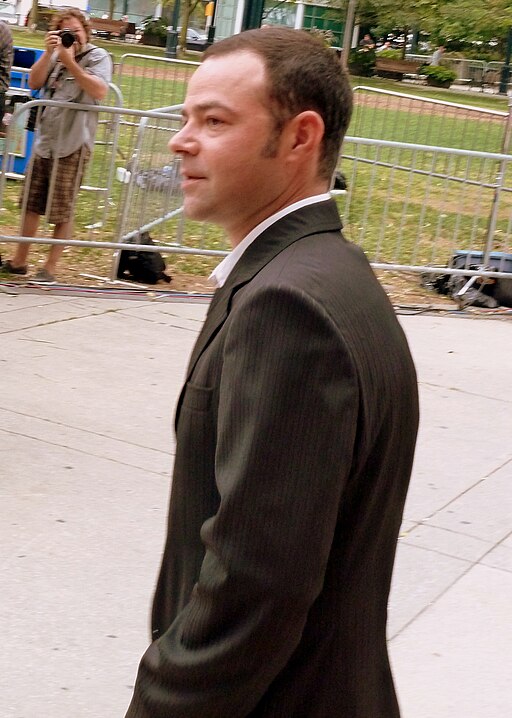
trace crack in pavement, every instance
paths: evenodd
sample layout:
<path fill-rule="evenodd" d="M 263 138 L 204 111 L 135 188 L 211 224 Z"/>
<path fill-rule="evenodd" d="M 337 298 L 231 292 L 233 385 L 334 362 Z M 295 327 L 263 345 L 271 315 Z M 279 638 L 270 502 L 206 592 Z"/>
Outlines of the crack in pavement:
<path fill-rule="evenodd" d="M 61 427 L 82 433 L 117 442 L 132 447 L 155 452 L 165 455 L 169 455 L 170 451 L 148 446 L 107 434 L 98 432 L 92 430 L 46 418 L 14 410 L 6 407 L 0 406 L 0 410 L 9 413 L 25 418 L 43 422 L 55 427 Z M 10 431 L 1 427 L 0 430 Z"/>
<path fill-rule="evenodd" d="M 446 391 L 455 392 L 469 396 L 486 399 L 492 401 L 508 404 L 512 403 L 512 399 L 501 398 L 499 397 L 494 397 L 483 394 L 449 386 L 436 384 L 431 382 L 419 381 L 418 384 L 425 387 L 446 390 Z"/>
<path fill-rule="evenodd" d="M 30 439 L 46 445 L 69 450 L 87 456 L 98 458 L 131 468 L 139 469 L 147 473 L 154 474 L 155 476 L 168 478 L 170 471 L 159 472 L 137 464 L 129 463 L 98 453 L 82 449 L 62 443 L 55 442 L 32 435 L 3 428 L 0 428 L 0 432 L 10 435 L 22 438 Z M 167 456 L 173 456 L 169 451 Z M 166 452 L 160 452 L 164 454 Z"/>
<path fill-rule="evenodd" d="M 476 565 L 482 565 L 483 559 L 491 553 L 498 546 L 505 542 L 512 535 L 511 531 L 500 540 L 494 544 L 480 557 L 476 560 L 470 561 L 468 567 L 451 582 L 413 617 L 406 622 L 403 626 L 392 635 L 388 637 L 388 643 L 397 637 L 410 626 L 422 615 L 428 611 L 438 600 L 448 593 L 448 591 L 470 572 Z M 505 569 L 494 567 L 485 567 L 506 573 L 511 573 Z M 416 547 L 428 551 L 432 549 L 422 547 Z M 459 559 L 462 561 L 466 561 L 466 559 Z"/>

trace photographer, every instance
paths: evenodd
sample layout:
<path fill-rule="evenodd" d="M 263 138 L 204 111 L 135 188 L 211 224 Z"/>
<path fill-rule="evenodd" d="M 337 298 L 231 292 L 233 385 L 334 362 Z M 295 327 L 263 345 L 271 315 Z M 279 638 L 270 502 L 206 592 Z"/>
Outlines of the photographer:
<path fill-rule="evenodd" d="M 44 107 L 40 113 L 33 149 L 33 170 L 27 176 L 22 203 L 26 200 L 26 210 L 21 229 L 21 236 L 34 237 L 38 228 L 40 216 L 46 214 L 49 223 L 54 224 L 53 238 L 70 239 L 72 235 L 74 205 L 85 167 L 93 146 L 98 117 L 94 112 L 64 110 L 60 107 Z M 44 89 L 44 98 L 75 103 L 97 104 L 106 96 L 112 72 L 111 59 L 106 51 L 89 43 L 91 25 L 78 9 L 67 8 L 56 14 L 45 40 L 45 52 L 31 68 L 29 82 L 30 89 Z M 36 273 L 35 280 L 43 282 L 53 282 L 56 265 L 64 249 L 63 245 L 52 245 L 44 267 Z M 12 274 L 25 275 L 28 270 L 27 261 L 30 243 L 18 244 L 13 259 L 6 262 L 5 269 Z"/>

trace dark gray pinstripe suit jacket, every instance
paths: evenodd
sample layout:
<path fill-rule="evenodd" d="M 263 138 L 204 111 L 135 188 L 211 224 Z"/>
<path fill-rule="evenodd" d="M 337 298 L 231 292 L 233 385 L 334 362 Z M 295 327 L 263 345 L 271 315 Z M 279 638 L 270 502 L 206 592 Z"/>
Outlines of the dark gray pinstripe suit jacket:
<path fill-rule="evenodd" d="M 142 659 L 128 718 L 396 718 L 399 714 L 386 649 L 387 602 L 396 544 L 412 464 L 418 419 L 416 376 L 406 340 L 385 295 L 361 251 L 342 238 L 336 205 L 331 200 L 298 210 L 269 228 L 250 246 L 214 298 L 192 356 L 176 416 L 177 444 L 166 546 L 153 609 L 154 641 Z"/>

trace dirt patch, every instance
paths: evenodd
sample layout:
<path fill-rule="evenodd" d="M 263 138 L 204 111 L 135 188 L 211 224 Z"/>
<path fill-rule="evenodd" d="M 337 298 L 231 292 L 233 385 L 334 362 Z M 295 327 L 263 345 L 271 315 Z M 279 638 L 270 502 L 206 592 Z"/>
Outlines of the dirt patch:
<path fill-rule="evenodd" d="M 82 251 L 76 248 L 68 248 L 64 252 L 55 277 L 60 284 L 75 288 L 81 286 L 100 288 L 117 286 L 110 281 L 112 269 L 112 259 L 110 253 L 97 251 L 85 256 Z M 433 292 L 422 286 L 420 274 L 412 273 L 389 272 L 378 270 L 376 274 L 393 304 L 403 306 L 441 306 L 447 308 L 455 308 L 455 304 L 451 299 Z M 207 267 L 200 273 L 190 273 L 181 269 L 179 256 L 172 255 L 166 257 L 167 273 L 173 278 L 170 284 L 161 281 L 156 285 L 158 289 L 195 294 L 210 294 L 214 291 L 208 277 L 217 260 L 210 260 Z M 29 272 L 26 277 L 0 276 L 0 282 L 7 281 L 22 285 L 30 279 L 44 263 L 48 249 L 43 245 L 33 245 L 29 256 Z M 13 249 L 4 244 L 0 248 L 0 253 L 4 260 L 12 255 Z M 124 286 L 139 287 L 136 283 L 127 282 Z"/>
<path fill-rule="evenodd" d="M 441 295 L 423 286 L 421 282 L 421 274 L 403 272 L 405 273 L 377 271 L 376 274 L 391 301 L 394 306 L 416 306 L 427 307 L 433 306 L 448 309 L 453 309 L 458 305 L 449 297 L 445 295 Z"/>
<path fill-rule="evenodd" d="M 492 111 L 484 111 L 480 108 L 462 107 L 450 107 L 430 98 L 419 99 L 408 94 L 398 97 L 375 91 L 370 92 L 356 91 L 354 95 L 355 103 L 358 108 L 379 109 L 383 110 L 404 111 L 414 114 L 425 114 L 425 110 L 428 109 L 428 115 L 434 115 L 457 120 L 481 119 L 485 118 L 485 122 L 492 122 L 504 124 L 506 117 Z"/>
<path fill-rule="evenodd" d="M 111 278 L 112 272 L 112 255 L 106 251 L 95 251 L 85 254 L 83 250 L 76 248 L 65 248 L 55 276 L 58 283 L 73 287 L 77 286 L 98 287 L 112 286 Z M 166 258 L 167 274 L 172 277 L 171 283 L 159 282 L 158 287 L 182 292 L 207 293 L 212 292 L 212 287 L 208 280 L 209 273 L 199 274 L 186 273 L 175 268 L 173 259 Z M 24 277 L 9 275 L 8 280 L 23 284 L 30 280 L 44 264 L 48 250 L 45 245 L 32 245 L 29 257 L 28 274 Z M 0 256 L 5 260 L 13 255 L 13 247 L 3 243 L 0 247 Z M 135 283 L 127 282 L 126 286 L 139 286 Z M 5 234 L 9 233 L 4 229 Z"/>
<path fill-rule="evenodd" d="M 126 79 L 131 77 L 144 78 L 146 81 L 151 80 L 168 80 L 173 82 L 177 81 L 182 82 L 189 80 L 195 69 L 181 69 L 174 65 L 167 65 L 163 62 L 158 66 L 143 66 L 127 64 L 123 65 L 122 71 L 120 77 Z M 115 79 L 119 79 L 119 72 Z"/>

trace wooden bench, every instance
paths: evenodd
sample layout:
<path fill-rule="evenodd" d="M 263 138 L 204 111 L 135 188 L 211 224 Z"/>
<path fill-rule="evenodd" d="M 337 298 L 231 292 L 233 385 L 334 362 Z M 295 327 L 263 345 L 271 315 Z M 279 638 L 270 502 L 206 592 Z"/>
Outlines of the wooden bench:
<path fill-rule="evenodd" d="M 108 39 L 112 35 L 124 38 L 128 32 L 130 23 L 120 20 L 113 20 L 106 18 L 91 17 L 90 22 L 91 28 L 94 33 L 105 37 Z"/>
<path fill-rule="evenodd" d="M 416 61 L 386 58 L 380 58 L 377 54 L 375 68 L 375 72 L 378 76 L 401 81 L 405 75 L 411 75 L 416 76 L 421 63 Z"/>

